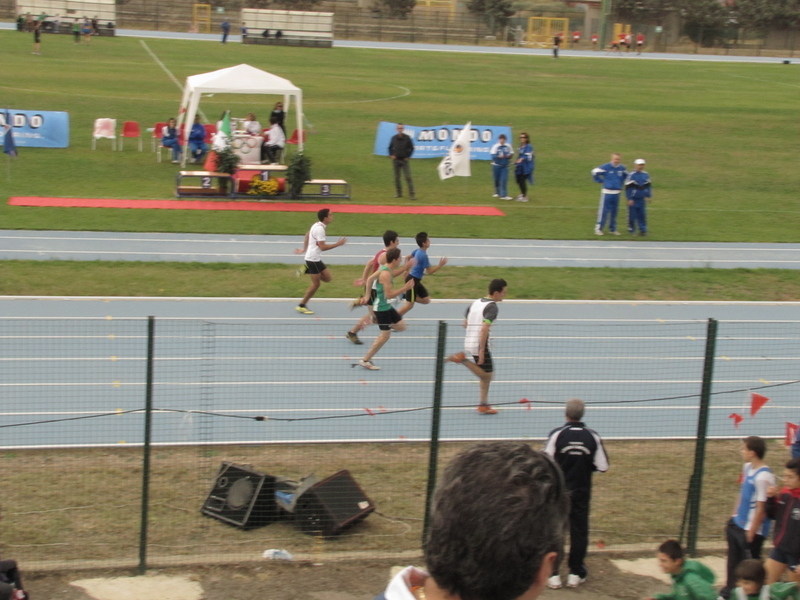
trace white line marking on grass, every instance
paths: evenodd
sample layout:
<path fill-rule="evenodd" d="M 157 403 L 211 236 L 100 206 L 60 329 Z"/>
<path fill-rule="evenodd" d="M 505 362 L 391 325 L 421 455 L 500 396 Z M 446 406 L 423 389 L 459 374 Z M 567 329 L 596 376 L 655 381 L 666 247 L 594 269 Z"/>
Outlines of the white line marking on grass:
<path fill-rule="evenodd" d="M 175 84 L 183 94 L 184 88 L 183 86 L 161 60 L 157 56 L 157 55 L 150 50 L 145 41 L 140 39 L 141 44 L 147 52 Z M 198 107 L 197 111 L 200 115 L 203 121 L 208 122 L 208 119 L 201 109 Z"/>
<path fill-rule="evenodd" d="M 97 98 L 120 100 L 148 101 L 163 102 L 165 101 L 163 99 L 151 98 L 142 98 L 111 96 L 106 96 L 94 94 L 79 94 L 68 92 L 63 92 L 51 90 L 38 90 L 5 86 L 0 86 L 0 89 L 4 89 L 16 91 L 29 92 L 39 94 L 58 94 L 72 96 L 76 97 Z"/>
<path fill-rule="evenodd" d="M 175 84 L 182 93 L 183 91 L 183 86 L 166 66 L 148 47 L 144 40 L 140 40 L 141 44 L 146 51 L 161 68 L 169 77 Z"/>
<path fill-rule="evenodd" d="M 767 83 L 773 85 L 782 85 L 796 88 L 800 88 L 800 85 L 793 84 L 775 81 L 770 80 L 766 80 L 744 76 L 734 74 L 711 70 L 706 70 L 712 73 L 725 75 L 733 77 L 741 78 L 750 80 L 755 81 Z"/>
<path fill-rule="evenodd" d="M 357 78 L 337 76 L 328 76 L 336 78 L 374 83 L 382 85 L 386 85 L 398 88 L 406 92 L 397 96 L 374 99 L 362 100 L 337 101 L 325 102 L 308 102 L 305 104 L 317 105 L 338 104 L 367 103 L 385 101 L 396 99 L 411 95 L 411 91 L 410 89 L 400 85 L 377 81 Z"/>

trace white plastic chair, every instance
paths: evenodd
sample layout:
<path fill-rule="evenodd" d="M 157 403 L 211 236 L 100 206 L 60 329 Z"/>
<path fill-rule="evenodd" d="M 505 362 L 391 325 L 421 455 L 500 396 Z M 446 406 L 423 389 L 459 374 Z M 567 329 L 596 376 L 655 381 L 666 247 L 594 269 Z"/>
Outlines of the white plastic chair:
<path fill-rule="evenodd" d="M 116 150 L 116 119 L 104 118 L 97 118 L 94 123 L 94 130 L 92 136 L 92 149 L 96 150 L 96 143 L 97 139 L 106 138 L 112 140 L 112 150 Z"/>

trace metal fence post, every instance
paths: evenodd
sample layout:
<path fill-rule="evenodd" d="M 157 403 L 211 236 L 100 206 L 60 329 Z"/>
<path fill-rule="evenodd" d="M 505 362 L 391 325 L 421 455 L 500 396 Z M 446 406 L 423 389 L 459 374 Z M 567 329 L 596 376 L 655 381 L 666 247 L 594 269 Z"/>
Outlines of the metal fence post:
<path fill-rule="evenodd" d="M 152 422 L 153 365 L 155 316 L 149 316 L 148 321 L 145 402 L 145 423 L 143 453 L 143 468 L 140 537 L 138 573 L 143 576 L 146 572 L 147 548 L 147 534 L 148 518 L 149 496 L 151 442 Z"/>
<path fill-rule="evenodd" d="M 706 343 L 699 413 L 693 474 L 690 482 L 688 500 L 688 519 L 687 552 L 690 556 L 696 556 L 701 503 L 701 495 L 709 412 L 711 395 L 718 321 L 709 318 L 707 326 Z"/>
<path fill-rule="evenodd" d="M 422 547 L 426 545 L 433 495 L 436 484 L 439 443 L 440 423 L 446 340 L 447 336 L 447 323 L 439 320 L 438 327 L 438 336 L 436 354 L 435 376 L 431 422 L 431 430 L 428 475 L 424 521 L 422 539 Z"/>

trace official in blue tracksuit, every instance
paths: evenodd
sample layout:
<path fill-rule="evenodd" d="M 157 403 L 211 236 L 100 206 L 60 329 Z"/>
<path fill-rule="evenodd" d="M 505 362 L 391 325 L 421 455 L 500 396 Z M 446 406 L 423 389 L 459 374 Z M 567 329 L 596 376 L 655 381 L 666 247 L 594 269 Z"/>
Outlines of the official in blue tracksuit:
<path fill-rule="evenodd" d="M 499 134 L 498 143 L 492 146 L 490 152 L 492 159 L 492 166 L 495 192 L 493 197 L 508 200 L 512 199 L 507 192 L 508 167 L 514 152 L 512 147 L 507 142 L 507 137 L 503 134 Z"/>
<path fill-rule="evenodd" d="M 620 196 L 628 173 L 625 167 L 620 164 L 621 157 L 620 153 L 614 153 L 610 162 L 592 170 L 594 181 L 603 185 L 599 204 L 596 227 L 594 231 L 595 235 L 603 235 L 603 229 L 607 219 L 609 223 L 609 232 L 613 235 L 621 235 L 617 230 L 617 215 Z"/>
<path fill-rule="evenodd" d="M 649 175 L 644 169 L 646 162 L 644 159 L 635 159 L 635 171 L 629 174 L 625 182 L 625 191 L 628 203 L 628 232 L 634 235 L 637 225 L 641 236 L 647 236 L 646 209 L 646 203 L 651 197 L 651 183 Z"/>
<path fill-rule="evenodd" d="M 586 404 L 580 399 L 574 398 L 567 401 L 565 411 L 567 420 L 566 424 L 551 431 L 545 444 L 544 452 L 553 457 L 563 472 L 566 486 L 570 494 L 570 513 L 569 517 L 570 537 L 570 549 L 568 557 L 569 574 L 566 583 L 567 587 L 577 587 L 586 581 L 588 571 L 584 563 L 588 549 L 589 519 L 593 472 L 606 472 L 609 467 L 609 461 L 600 436 L 582 422 Z M 547 583 L 548 587 L 555 589 L 563 587 L 559 571 L 560 556 L 554 564 L 553 572 Z"/>
<path fill-rule="evenodd" d="M 515 162 L 515 177 L 521 193 L 516 199 L 518 202 L 528 202 L 527 191 L 527 187 L 528 183 L 532 186 L 534 182 L 535 157 L 534 150 L 530 142 L 529 136 L 525 131 L 520 134 L 520 146 L 517 154 L 518 158 Z"/>
<path fill-rule="evenodd" d="M 204 127 L 200 122 L 199 116 L 196 116 L 194 123 L 191 128 L 188 140 L 188 144 L 193 163 L 202 162 L 205 155 L 208 150 L 208 146 L 205 142 L 206 135 L 206 131 Z"/>

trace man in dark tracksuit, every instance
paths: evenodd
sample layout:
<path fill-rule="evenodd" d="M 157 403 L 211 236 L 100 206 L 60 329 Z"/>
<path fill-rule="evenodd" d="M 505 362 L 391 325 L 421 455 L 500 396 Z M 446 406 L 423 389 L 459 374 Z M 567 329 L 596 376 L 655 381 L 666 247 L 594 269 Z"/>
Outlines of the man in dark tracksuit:
<path fill-rule="evenodd" d="M 608 470 L 608 458 L 599 435 L 585 426 L 581 420 L 585 409 L 585 403 L 579 399 L 569 399 L 566 404 L 566 413 L 567 423 L 551 432 L 543 450 L 555 459 L 563 471 L 567 488 L 570 494 L 571 506 L 569 519 L 570 529 L 570 549 L 568 561 L 569 572 L 566 587 L 576 587 L 585 581 L 588 573 L 584 561 L 587 553 L 592 476 L 594 471 L 604 472 Z M 563 587 L 556 562 L 552 577 L 548 581 L 548 587 L 555 589 Z"/>
<path fill-rule="evenodd" d="M 413 182 L 411 177 L 409 161 L 414 151 L 414 143 L 410 136 L 404 133 L 404 125 L 401 123 L 397 123 L 397 134 L 391 138 L 388 152 L 393 163 L 396 189 L 396 198 L 402 197 L 402 191 L 400 175 L 401 170 L 403 171 L 411 200 L 416 200 Z"/>

